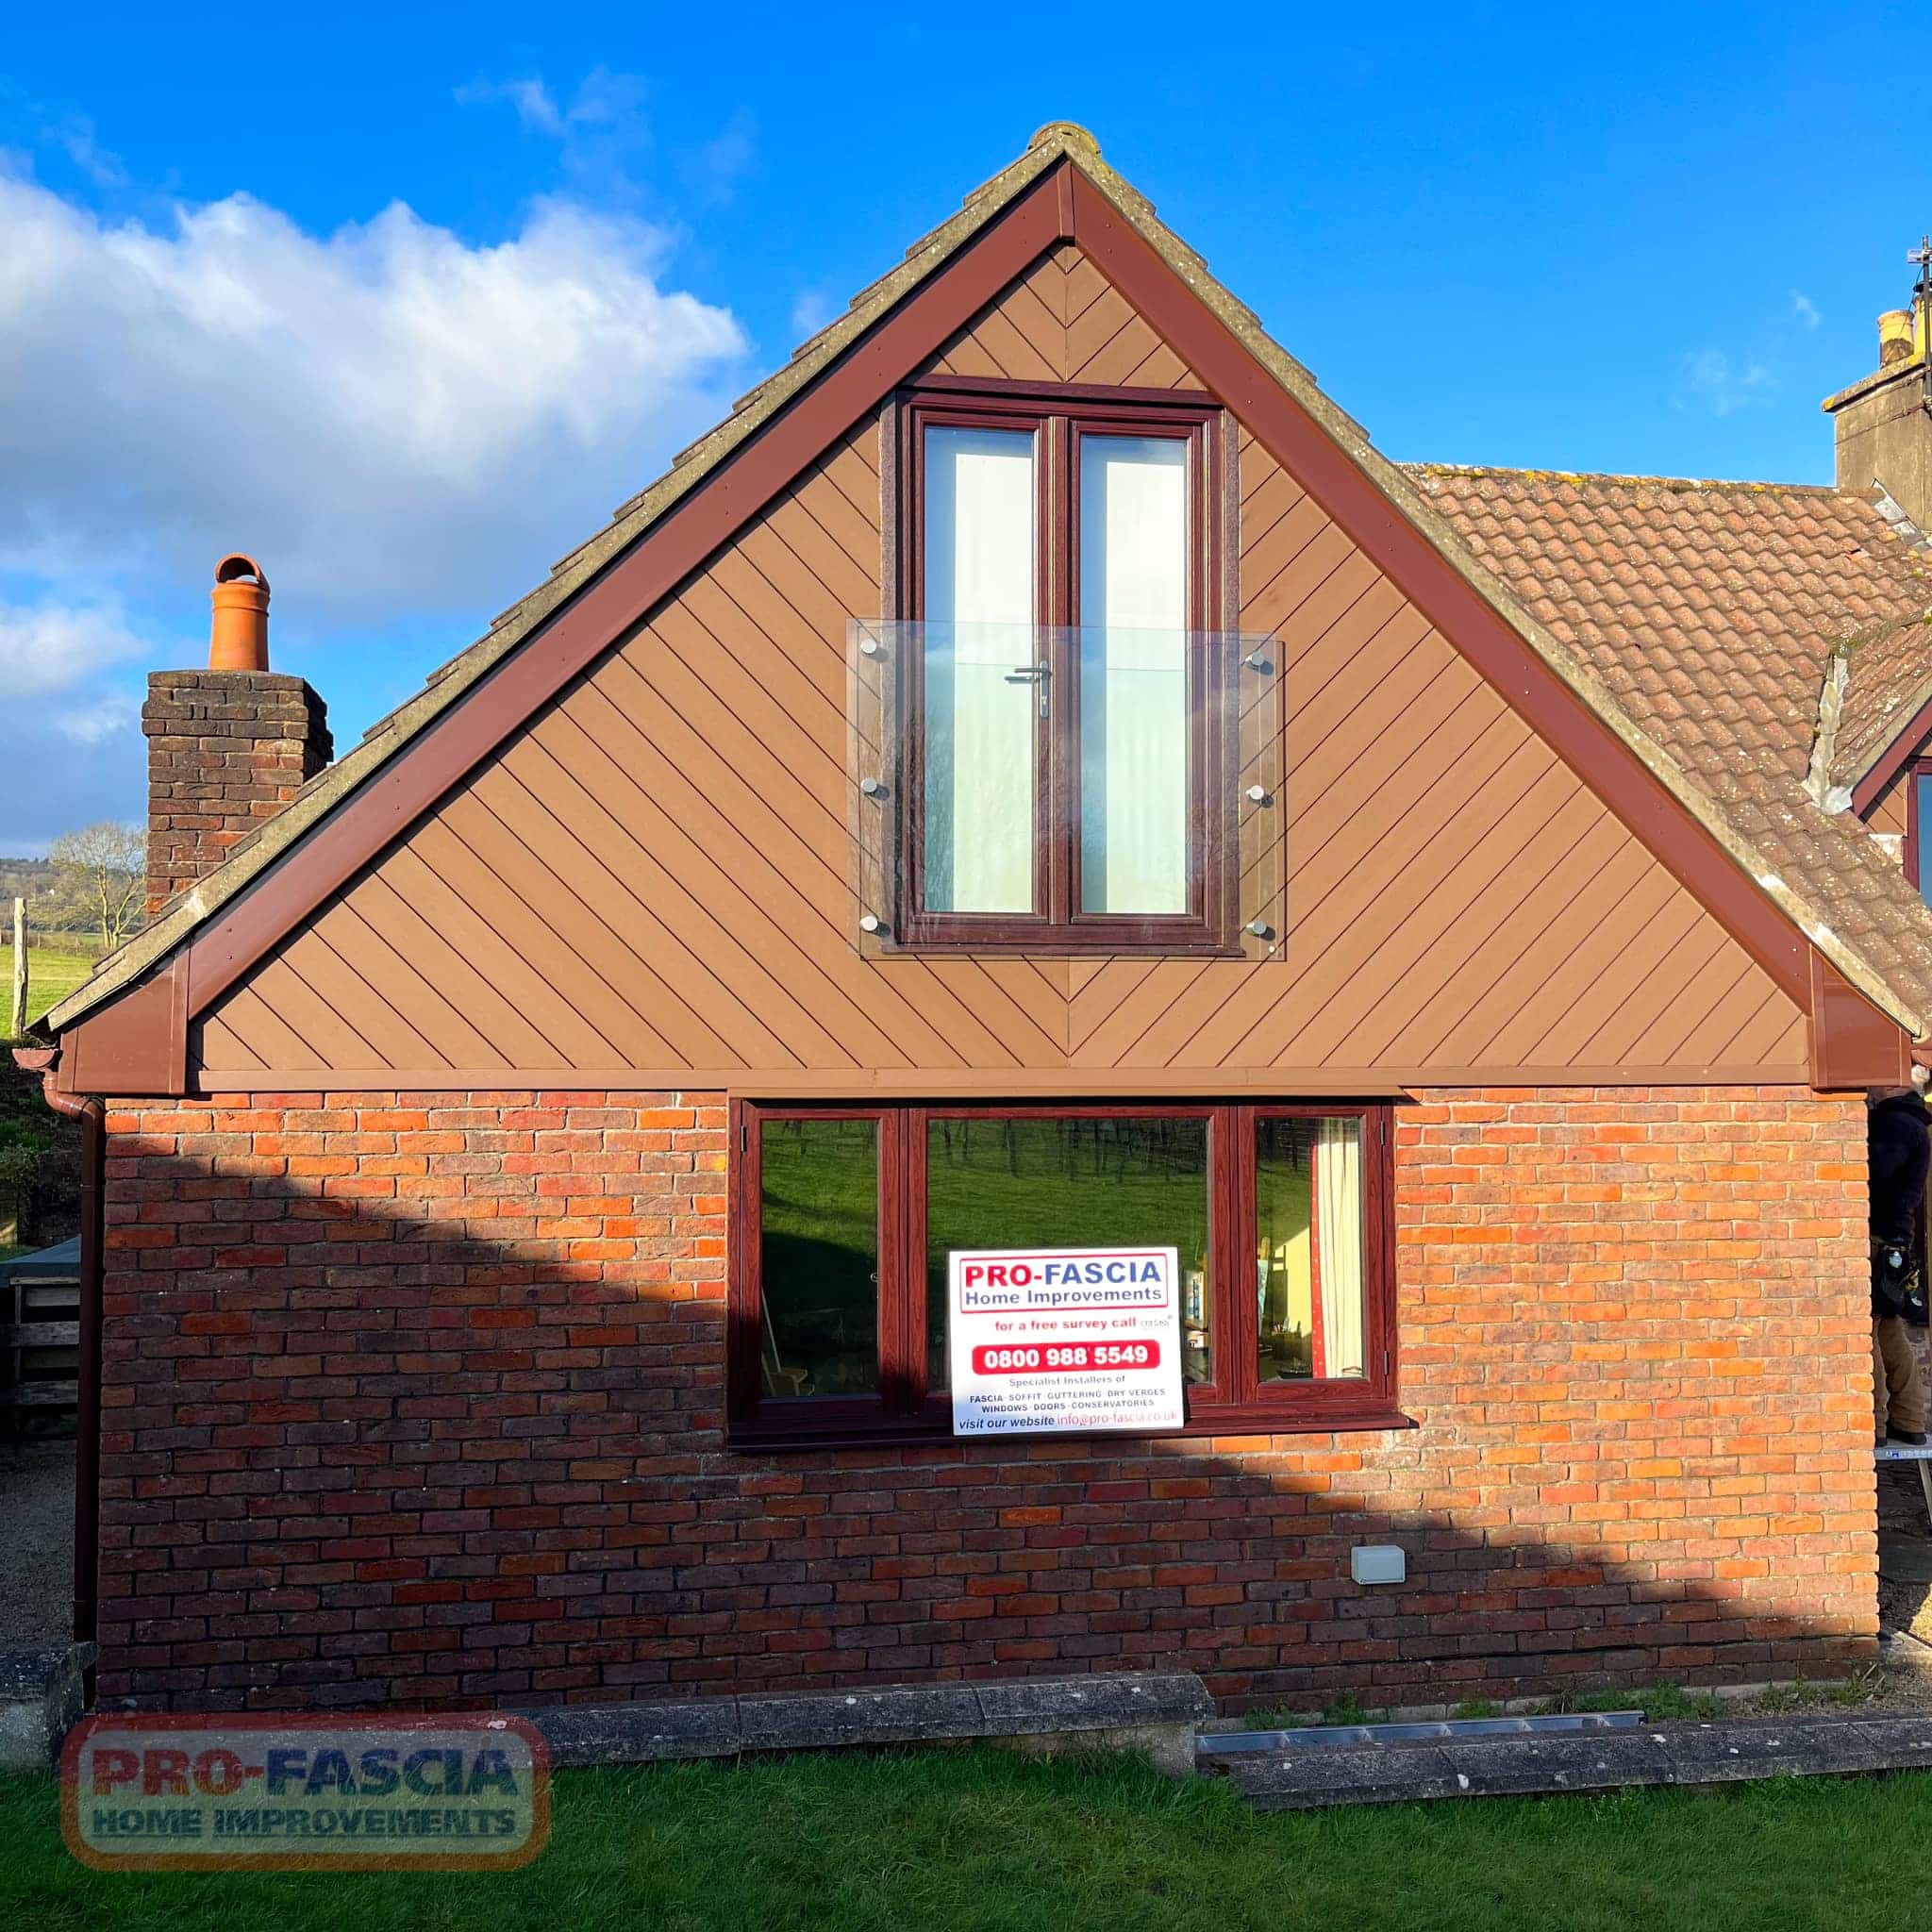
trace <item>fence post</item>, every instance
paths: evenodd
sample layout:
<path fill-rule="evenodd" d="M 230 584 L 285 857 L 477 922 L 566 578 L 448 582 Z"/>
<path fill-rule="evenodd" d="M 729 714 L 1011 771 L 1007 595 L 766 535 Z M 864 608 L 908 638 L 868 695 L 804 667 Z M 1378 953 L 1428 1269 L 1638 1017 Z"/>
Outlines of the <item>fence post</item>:
<path fill-rule="evenodd" d="M 13 952 L 9 1037 L 17 1041 L 25 1038 L 28 988 L 28 967 L 24 898 L 16 895 L 13 902 Z"/>

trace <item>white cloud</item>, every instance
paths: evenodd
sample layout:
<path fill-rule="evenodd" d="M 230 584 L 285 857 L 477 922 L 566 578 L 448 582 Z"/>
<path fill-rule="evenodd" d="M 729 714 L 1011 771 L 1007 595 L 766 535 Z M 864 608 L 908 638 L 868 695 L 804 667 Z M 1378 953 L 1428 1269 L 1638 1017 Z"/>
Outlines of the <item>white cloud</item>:
<path fill-rule="evenodd" d="M 750 110 L 741 108 L 734 112 L 716 137 L 705 143 L 686 161 L 684 172 L 688 183 L 710 201 L 727 201 L 741 181 L 750 173 L 756 163 L 758 125 Z"/>
<path fill-rule="evenodd" d="M 1792 315 L 1807 331 L 1815 331 L 1821 326 L 1823 319 L 1821 312 L 1813 301 L 1801 291 L 1792 291 L 1790 299 Z"/>
<path fill-rule="evenodd" d="M 487 105 L 505 102 L 512 106 L 525 129 L 555 137 L 562 135 L 566 119 L 541 76 L 503 81 L 476 80 L 455 89 L 455 99 L 461 105 Z"/>
<path fill-rule="evenodd" d="M 322 237 L 249 196 L 175 208 L 164 221 L 114 223 L 36 182 L 0 153 L 0 855 L 36 851 L 79 823 L 140 815 L 145 766 L 138 720 L 140 672 L 203 660 L 211 565 L 232 547 L 258 556 L 273 579 L 279 637 L 321 685 L 352 741 L 368 691 L 325 675 L 329 649 L 360 662 L 363 686 L 380 685 L 358 634 L 427 641 L 396 680 L 407 688 L 658 473 L 670 453 L 721 415 L 742 379 L 743 334 L 730 311 L 669 284 L 666 230 L 561 197 L 536 203 L 508 240 L 473 243 L 397 205 Z M 635 101 L 622 76 L 594 76 L 561 108 L 538 84 L 516 99 L 525 116 L 631 141 Z M 77 122 L 46 135 L 102 181 L 115 165 Z"/>
<path fill-rule="evenodd" d="M 136 663 L 160 661 L 153 645 L 137 637 L 114 601 L 69 605 L 42 599 L 31 604 L 0 604 L 0 857 L 40 855 L 58 835 L 94 819 L 137 817 L 142 809 L 144 765 L 137 699 L 113 680 Z"/>
<path fill-rule="evenodd" d="M 75 166 L 98 187 L 116 188 L 127 185 L 128 175 L 120 157 L 100 146 L 93 123 L 85 116 L 69 115 L 50 125 L 43 137 L 63 151 Z"/>
<path fill-rule="evenodd" d="M 124 691 L 104 691 L 85 706 L 53 710 L 49 720 L 55 731 L 69 741 L 83 746 L 94 746 L 132 726 L 140 717 L 140 708 L 132 697 Z"/>
<path fill-rule="evenodd" d="M 27 607 L 0 604 L 0 703 L 37 702 L 73 690 L 142 655 L 144 645 L 127 627 L 116 602 L 74 606 L 42 600 Z"/>
<path fill-rule="evenodd" d="M 395 203 L 372 220 L 318 238 L 248 195 L 176 208 L 168 225 L 111 225 L 30 180 L 0 175 L 0 566 L 62 583 L 199 586 L 225 547 L 258 554 L 275 584 L 277 614 L 314 625 L 424 609 L 494 610 L 652 475 L 664 457 L 722 411 L 745 340 L 729 311 L 662 284 L 666 236 L 652 225 L 556 200 L 537 204 L 510 240 L 475 246 Z"/>
<path fill-rule="evenodd" d="M 1724 350 L 1707 349 L 1686 356 L 1680 367 L 1675 403 L 1680 409 L 1694 401 L 1721 418 L 1773 401 L 1781 387 L 1775 374 L 1765 361 L 1754 358 L 1735 360 Z"/>
<path fill-rule="evenodd" d="M 593 183 L 603 194 L 625 199 L 633 190 L 626 171 L 651 146 L 651 128 L 644 110 L 649 86 L 641 76 L 598 67 L 587 75 L 567 101 L 561 101 L 539 75 L 504 80 L 478 79 L 455 89 L 455 100 L 465 106 L 510 105 L 525 132 L 556 142 L 564 170 L 581 183 Z"/>

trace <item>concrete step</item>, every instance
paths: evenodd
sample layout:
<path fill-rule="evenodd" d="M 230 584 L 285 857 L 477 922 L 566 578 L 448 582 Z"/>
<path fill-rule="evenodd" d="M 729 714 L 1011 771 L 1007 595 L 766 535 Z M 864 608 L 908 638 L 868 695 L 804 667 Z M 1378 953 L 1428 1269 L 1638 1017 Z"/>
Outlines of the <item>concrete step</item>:
<path fill-rule="evenodd" d="M 84 1709 L 84 1673 L 96 1657 L 95 1645 L 59 1642 L 0 1651 L 0 1770 L 51 1770 L 57 1762 L 63 1740 Z"/>
<path fill-rule="evenodd" d="M 1161 1770 L 1182 1775 L 1193 1770 L 1196 1728 L 1214 1712 L 1211 1699 L 1194 1673 L 1097 1673 L 1076 1676 L 987 1679 L 782 1694 L 707 1697 L 691 1701 L 570 1706 L 522 1712 L 545 1735 L 554 1765 L 566 1766 L 648 1762 L 766 1752 L 981 1740 L 1041 1752 L 1083 1747 L 1115 1748 L 1143 1756 Z"/>

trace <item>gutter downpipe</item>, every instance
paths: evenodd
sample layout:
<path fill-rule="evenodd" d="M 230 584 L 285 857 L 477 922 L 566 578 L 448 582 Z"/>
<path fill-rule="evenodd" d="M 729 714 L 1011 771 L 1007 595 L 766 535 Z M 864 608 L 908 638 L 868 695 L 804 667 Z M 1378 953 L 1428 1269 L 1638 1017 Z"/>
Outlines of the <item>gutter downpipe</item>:
<path fill-rule="evenodd" d="M 72 1612 L 73 1639 L 78 1644 L 95 1641 L 97 1621 L 104 1202 L 105 1105 L 99 1097 L 71 1094 L 55 1085 L 59 1050 L 17 1048 L 13 1058 L 24 1071 L 41 1073 L 44 1099 L 56 1112 L 81 1121 L 80 1293 L 76 1405 L 75 1543 Z"/>

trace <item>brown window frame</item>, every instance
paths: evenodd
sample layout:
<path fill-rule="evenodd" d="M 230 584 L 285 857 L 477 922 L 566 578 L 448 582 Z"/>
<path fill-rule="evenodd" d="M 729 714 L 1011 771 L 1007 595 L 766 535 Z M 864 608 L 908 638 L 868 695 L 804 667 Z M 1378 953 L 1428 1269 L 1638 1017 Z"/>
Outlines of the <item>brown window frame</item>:
<path fill-rule="evenodd" d="M 824 1103 L 735 1099 L 730 1102 L 727 1252 L 727 1431 L 730 1446 L 748 1449 L 825 1446 L 855 1442 L 951 1441 L 950 1397 L 925 1389 L 927 1124 L 940 1118 L 1204 1118 L 1208 1124 L 1208 1257 L 1214 1380 L 1185 1386 L 1186 1424 L 1173 1434 L 1282 1433 L 1407 1427 L 1399 1407 L 1391 1104 L 1378 1101 L 1263 1102 Z M 765 1121 L 829 1118 L 879 1121 L 879 1393 L 867 1397 L 769 1397 L 760 1391 L 761 1133 Z M 1361 1121 L 1364 1352 L 1367 1375 L 1260 1384 L 1257 1372 L 1258 1319 L 1255 1294 L 1236 1292 L 1237 1281 L 1253 1281 L 1257 1200 L 1256 1125 L 1263 1118 L 1352 1118 Z"/>
<path fill-rule="evenodd" d="M 885 941 L 901 949 L 1074 955 L 1136 953 L 1238 957 L 1237 748 L 1233 741 L 1228 666 L 1203 641 L 1224 624 L 1230 554 L 1231 439 L 1225 410 L 1206 393 L 930 377 L 894 396 L 887 413 L 898 489 L 888 533 L 887 589 L 894 615 L 915 625 L 924 619 L 924 432 L 928 426 L 1033 429 L 1036 454 L 1035 621 L 1049 636 L 1050 717 L 1036 721 L 1034 904 L 1030 913 L 927 912 L 924 908 L 924 653 L 908 650 L 899 672 L 895 708 L 898 902 Z M 1188 444 L 1190 628 L 1194 635 L 1189 789 L 1190 908 L 1184 913 L 1129 915 L 1082 912 L 1077 904 L 1081 859 L 1079 675 L 1074 637 L 1079 622 L 1080 441 L 1089 434 L 1166 437 Z"/>
<path fill-rule="evenodd" d="M 1907 759 L 1901 770 L 1900 780 L 1904 785 L 1906 827 L 1901 848 L 1902 865 L 1905 876 L 1916 896 L 1924 897 L 1920 890 L 1919 860 L 1921 842 L 1926 828 L 1922 825 L 1918 801 L 1920 778 L 1932 779 L 1932 753 L 1920 753 Z"/>

